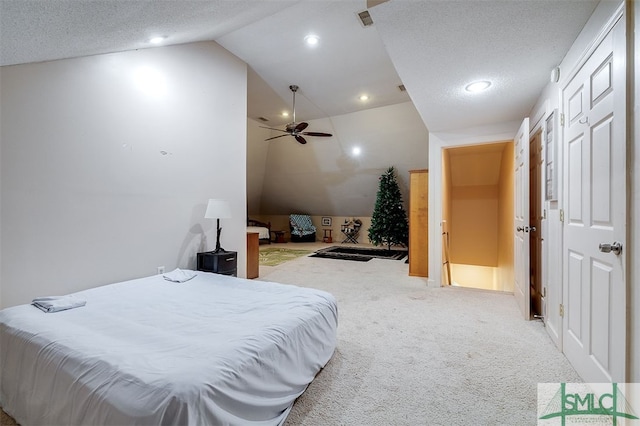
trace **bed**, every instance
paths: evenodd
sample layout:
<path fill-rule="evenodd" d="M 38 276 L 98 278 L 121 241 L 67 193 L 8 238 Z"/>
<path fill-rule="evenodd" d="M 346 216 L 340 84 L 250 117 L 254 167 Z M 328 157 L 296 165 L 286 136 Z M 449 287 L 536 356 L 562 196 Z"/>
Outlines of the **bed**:
<path fill-rule="evenodd" d="M 333 355 L 336 343 L 337 307 L 334 296 L 320 290 L 238 278 L 198 271 L 193 279 L 180 283 L 166 281 L 159 275 L 95 288 L 72 294 L 86 302 L 85 306 L 54 313 L 45 313 L 30 304 L 0 310 L 0 406 L 20 424 L 181 425 L 276 425 L 284 422 L 294 402 Z"/>
<path fill-rule="evenodd" d="M 266 223 L 248 218 L 247 223 L 247 232 L 258 233 L 260 242 L 271 244 L 271 223 Z"/>

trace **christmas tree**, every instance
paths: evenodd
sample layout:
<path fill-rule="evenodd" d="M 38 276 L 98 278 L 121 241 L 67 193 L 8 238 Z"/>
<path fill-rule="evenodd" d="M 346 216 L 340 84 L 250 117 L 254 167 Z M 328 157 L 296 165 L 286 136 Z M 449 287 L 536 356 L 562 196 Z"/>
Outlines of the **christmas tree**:
<path fill-rule="evenodd" d="M 371 226 L 368 231 L 368 235 L 371 242 L 376 246 L 385 244 L 390 251 L 392 245 L 398 245 L 407 246 L 408 242 L 408 222 L 406 212 L 403 206 L 401 193 L 396 180 L 394 167 L 390 167 L 379 179 L 380 183 L 373 214 Z"/>

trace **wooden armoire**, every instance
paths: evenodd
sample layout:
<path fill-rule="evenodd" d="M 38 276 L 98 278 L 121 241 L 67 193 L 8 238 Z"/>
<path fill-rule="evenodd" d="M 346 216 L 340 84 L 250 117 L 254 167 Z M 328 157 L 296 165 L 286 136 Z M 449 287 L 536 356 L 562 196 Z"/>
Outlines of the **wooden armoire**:
<path fill-rule="evenodd" d="M 410 187 L 409 204 L 409 275 L 412 276 L 428 277 L 428 170 L 411 170 L 409 182 Z"/>
<path fill-rule="evenodd" d="M 255 232 L 247 232 L 247 264 L 246 277 L 249 279 L 257 278 L 259 275 L 259 233 Z"/>

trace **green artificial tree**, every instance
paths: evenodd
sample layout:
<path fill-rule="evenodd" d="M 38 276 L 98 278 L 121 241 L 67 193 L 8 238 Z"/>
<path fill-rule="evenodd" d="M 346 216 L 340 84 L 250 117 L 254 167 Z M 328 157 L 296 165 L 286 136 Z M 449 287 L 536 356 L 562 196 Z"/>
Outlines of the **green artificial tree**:
<path fill-rule="evenodd" d="M 403 206 L 401 193 L 396 179 L 394 167 L 390 167 L 379 179 L 380 182 L 373 214 L 371 226 L 368 231 L 368 235 L 371 242 L 375 245 L 386 245 L 390 251 L 392 245 L 398 245 L 407 246 L 408 242 L 408 223 L 406 211 Z"/>

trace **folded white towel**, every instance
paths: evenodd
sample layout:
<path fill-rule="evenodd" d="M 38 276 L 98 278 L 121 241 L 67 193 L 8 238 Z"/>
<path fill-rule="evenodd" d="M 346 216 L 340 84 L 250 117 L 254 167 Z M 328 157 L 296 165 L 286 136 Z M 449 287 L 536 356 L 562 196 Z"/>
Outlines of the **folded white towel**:
<path fill-rule="evenodd" d="M 70 309 L 80 307 L 86 305 L 86 301 L 70 295 L 65 296 L 61 296 L 41 297 L 33 299 L 32 304 L 36 307 L 47 313 L 52 313 Z"/>
<path fill-rule="evenodd" d="M 187 281 L 193 278 L 197 275 L 194 271 L 188 270 L 182 270 L 176 267 L 176 269 L 168 273 L 163 274 L 163 278 L 166 280 L 179 283 Z"/>

